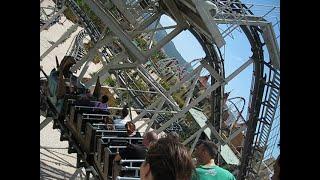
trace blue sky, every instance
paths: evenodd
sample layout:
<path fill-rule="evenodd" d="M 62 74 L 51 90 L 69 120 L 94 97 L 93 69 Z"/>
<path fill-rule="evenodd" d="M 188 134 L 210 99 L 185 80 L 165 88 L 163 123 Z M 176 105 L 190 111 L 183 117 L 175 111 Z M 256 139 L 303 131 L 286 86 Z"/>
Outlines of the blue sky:
<path fill-rule="evenodd" d="M 246 61 L 252 55 L 251 48 L 245 34 L 236 30 L 232 32 L 234 40 L 230 37 L 225 38 L 226 42 L 226 46 L 220 49 L 223 55 L 225 51 L 225 73 L 226 77 L 229 75 Z M 173 44 L 174 43 L 177 49 L 181 54 L 184 59 L 188 62 L 194 59 L 205 57 L 205 54 L 197 40 L 193 36 L 189 31 L 184 31 L 173 39 Z M 252 64 L 250 66 L 228 83 L 225 87 L 226 92 L 231 91 L 230 97 L 240 96 L 246 98 L 246 105 L 248 104 L 249 92 L 251 86 L 252 70 Z M 266 5 L 280 6 L 280 0 L 257 0 L 253 1 L 241 1 L 247 3 Z M 266 8 L 259 6 L 254 6 L 252 10 L 254 14 L 262 16 L 270 10 L 270 7 Z M 265 18 L 275 24 L 276 22 L 276 18 L 280 19 L 279 8 L 276 9 Z M 160 23 L 164 26 L 167 26 L 175 24 L 173 20 L 164 16 L 160 19 Z M 279 35 L 280 24 L 274 27 L 275 34 Z M 275 148 L 273 154 L 276 158 L 279 153 L 278 148 Z M 267 49 L 264 47 L 265 59 L 268 59 Z M 246 118 L 247 110 L 247 105 L 242 115 Z M 276 127 L 276 131 L 271 132 L 270 136 L 275 135 L 278 131 Z M 279 124 L 279 119 L 274 120 L 274 125 Z M 280 37 L 277 40 L 280 45 Z"/>

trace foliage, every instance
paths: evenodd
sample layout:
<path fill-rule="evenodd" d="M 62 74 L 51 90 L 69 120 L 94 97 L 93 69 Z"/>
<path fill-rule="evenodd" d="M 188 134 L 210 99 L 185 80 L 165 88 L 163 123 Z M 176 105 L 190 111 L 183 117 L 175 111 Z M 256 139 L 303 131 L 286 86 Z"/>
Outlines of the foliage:
<path fill-rule="evenodd" d="M 74 15 L 72 11 L 68 6 L 64 12 L 64 14 L 68 20 L 69 20 L 75 24 L 76 24 L 78 20 L 77 16 Z"/>
<path fill-rule="evenodd" d="M 170 84 L 169 83 L 162 80 L 161 79 L 160 83 L 163 88 L 168 91 L 170 88 Z"/>
<path fill-rule="evenodd" d="M 139 78 L 139 79 L 135 81 L 136 86 L 137 85 L 140 90 L 148 90 L 148 86 L 144 83 L 142 79 Z"/>
<path fill-rule="evenodd" d="M 116 86 L 116 82 L 115 79 L 114 81 L 112 77 L 108 77 L 104 82 L 103 84 L 105 84 L 109 86 L 114 87 Z"/>
<path fill-rule="evenodd" d="M 92 61 L 94 64 L 97 64 L 103 60 L 101 58 L 97 53 Z"/>
<path fill-rule="evenodd" d="M 182 108 L 185 102 L 178 93 L 174 93 L 173 95 L 173 99 L 177 102 L 180 108 Z"/>
<path fill-rule="evenodd" d="M 88 5 L 83 2 L 85 1 L 81 0 L 75 0 L 75 1 L 79 6 L 85 13 L 93 22 L 96 26 L 100 32 L 102 32 L 104 28 L 104 24 L 102 23 L 101 19 L 96 16 L 93 11 L 91 11 Z M 72 21 L 73 23 L 77 23 L 78 19 L 76 15 L 74 15 L 72 11 L 69 7 L 65 10 L 64 14 L 68 20 Z"/>
<path fill-rule="evenodd" d="M 181 139 L 184 140 L 185 140 L 197 131 L 198 131 L 200 127 L 195 121 L 191 115 L 192 114 L 188 113 L 187 114 L 185 118 L 185 121 L 188 126 L 187 130 L 184 130 L 180 135 Z"/>
<path fill-rule="evenodd" d="M 166 54 L 162 51 L 161 50 L 153 52 L 151 56 L 151 60 L 155 63 L 157 63 L 159 60 L 167 58 Z"/>
<path fill-rule="evenodd" d="M 140 37 L 138 37 L 134 40 L 136 40 L 137 44 L 138 47 L 145 51 L 147 50 L 147 41 L 144 39 Z"/>

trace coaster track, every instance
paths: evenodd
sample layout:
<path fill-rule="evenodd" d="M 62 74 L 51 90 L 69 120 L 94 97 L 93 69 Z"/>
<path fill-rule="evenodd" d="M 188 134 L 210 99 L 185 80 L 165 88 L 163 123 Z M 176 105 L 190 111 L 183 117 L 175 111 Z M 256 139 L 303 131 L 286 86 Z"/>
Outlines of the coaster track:
<path fill-rule="evenodd" d="M 129 94 L 134 100 L 135 104 L 142 109 L 154 109 L 157 105 L 168 110 L 178 111 L 178 114 L 168 117 L 161 114 L 155 114 L 145 111 L 140 114 L 137 119 L 147 115 L 151 120 L 156 119 L 157 126 L 151 124 L 158 132 L 172 130 L 181 130 L 180 123 L 185 113 L 204 98 L 199 96 L 195 101 L 181 109 L 170 95 L 178 88 L 179 84 L 166 90 L 150 76 L 149 72 L 145 71 L 142 65 L 149 59 L 153 52 L 158 50 L 184 30 L 189 30 L 198 41 L 206 55 L 201 63 L 211 74 L 211 85 L 218 84 L 204 93 L 211 94 L 211 110 L 210 129 L 219 133 L 221 131 L 224 85 L 234 77 L 225 77 L 224 60 L 216 37 L 211 36 L 211 31 L 203 15 L 198 13 L 197 1 L 185 0 L 168 1 L 164 0 L 154 1 L 113 1 L 85 0 L 84 2 L 98 18 L 102 19 L 104 24 L 110 31 L 106 34 L 101 34 L 94 23 L 79 6 L 74 0 L 66 0 L 58 4 L 66 4 L 78 18 L 80 23 L 84 28 L 77 37 L 71 54 L 77 62 L 70 70 L 79 71 L 81 67 L 96 51 L 90 51 L 85 55 L 83 48 L 83 38 L 88 34 L 97 49 L 103 47 L 110 47 L 111 37 L 120 43 L 122 51 L 114 54 L 115 59 L 106 61 L 106 66 L 113 66 L 113 62 L 118 60 L 127 66 L 123 69 L 118 67 L 114 70 L 118 72 L 120 83 L 130 89 L 138 89 L 125 81 L 131 78 L 125 70 L 134 67 L 146 83 L 155 88 L 160 95 L 155 96 L 162 99 L 162 106 L 160 100 L 153 102 L 146 102 L 144 95 L 129 90 Z M 253 70 L 248 109 L 248 115 L 246 119 L 247 131 L 245 137 L 244 146 L 241 153 L 241 163 L 238 170 L 237 179 L 253 179 L 257 178 L 268 140 L 280 95 L 280 76 L 279 51 L 275 43 L 275 37 L 270 23 L 262 17 L 255 16 L 249 7 L 239 1 L 211 1 L 219 8 L 214 18 L 216 23 L 230 23 L 229 28 L 220 34 L 225 37 L 236 28 L 241 28 L 250 43 L 252 53 L 251 58 L 253 66 Z M 149 25 L 157 21 L 162 14 L 169 16 L 177 23 L 172 32 L 150 49 L 144 52 L 132 44 L 132 40 L 147 29 Z M 99 77 L 108 77 L 108 69 L 102 69 L 85 85 L 89 87 Z M 267 45 L 270 61 L 266 61 L 263 48 Z M 215 136 L 211 136 L 219 143 L 223 144 L 223 140 Z M 195 78 L 196 71 L 194 69 L 189 78 Z M 108 60 L 107 54 L 102 53 L 103 58 Z M 120 53 L 125 54 L 125 58 L 120 58 Z M 78 154 L 83 150 L 76 147 Z M 79 155 L 86 159 L 86 155 Z"/>

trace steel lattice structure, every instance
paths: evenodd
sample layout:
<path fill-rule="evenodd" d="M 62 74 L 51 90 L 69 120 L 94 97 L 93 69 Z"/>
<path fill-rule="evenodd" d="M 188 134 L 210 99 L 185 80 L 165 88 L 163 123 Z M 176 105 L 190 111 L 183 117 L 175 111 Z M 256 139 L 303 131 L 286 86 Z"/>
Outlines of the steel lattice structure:
<path fill-rule="evenodd" d="M 240 153 L 240 164 L 237 170 L 237 179 L 257 179 L 261 165 L 265 156 L 269 156 L 273 149 L 267 149 L 270 132 L 277 127 L 272 128 L 273 122 L 276 118 L 276 111 L 280 97 L 280 52 L 277 41 L 277 37 L 274 31 L 274 25 L 264 18 L 277 7 L 269 7 L 266 13 L 260 17 L 251 12 L 255 4 L 245 4 L 237 0 L 214 0 L 210 1 L 194 0 L 141 0 L 137 1 L 121 0 L 81 0 L 101 24 L 98 24 L 89 17 L 88 13 L 80 7 L 79 1 L 66 0 L 57 2 L 59 8 L 44 25 L 40 26 L 41 31 L 49 27 L 50 23 L 68 7 L 78 19 L 78 23 L 72 27 L 40 57 L 40 61 L 80 26 L 84 28 L 76 37 L 69 55 L 73 56 L 78 61 L 70 70 L 79 73 L 79 79 L 83 78 L 90 66 L 90 62 L 98 55 L 101 59 L 102 67 L 90 79 L 82 82 L 88 87 L 93 86 L 98 78 L 102 84 L 107 78 L 115 77 L 118 87 L 114 87 L 116 94 L 120 97 L 127 98 L 121 93 L 122 89 L 128 92 L 132 100 L 132 106 L 141 109 L 140 114 L 132 120 L 136 122 L 145 117 L 150 118 L 143 125 L 147 124 L 146 132 L 152 127 L 158 133 L 172 131 L 184 131 L 183 126 L 186 115 L 189 111 L 210 96 L 211 115 L 205 126 L 200 128 L 184 140 L 185 145 L 190 144 L 194 147 L 202 132 L 209 127 L 211 131 L 211 138 L 219 145 L 227 144 L 244 129 L 240 129 L 232 132 L 226 137 L 222 136 L 223 110 L 225 99 L 225 85 L 231 81 L 249 66 L 253 66 L 250 94 L 248 105 L 248 114 L 246 118 L 246 132 L 243 147 Z M 189 72 L 180 78 L 176 83 L 166 88 L 152 76 L 146 64 L 153 63 L 151 56 L 155 53 L 161 51 L 162 47 L 185 30 L 190 31 L 200 44 L 206 56 L 196 61 L 201 62 Z M 245 35 L 251 47 L 252 55 L 237 69 L 226 77 L 224 62 L 228 61 L 221 52 L 223 47 L 227 45 L 226 37 L 232 36 L 233 30 L 241 30 Z M 211 77 L 206 90 L 195 93 L 195 88 L 198 82 L 200 75 L 204 69 Z M 160 18 L 165 15 L 175 20 L 176 25 L 166 27 L 158 26 Z M 158 42 L 153 41 L 154 33 L 165 29 L 174 29 Z M 173 96 L 181 91 L 185 88 L 184 104 L 180 106 Z M 83 40 L 86 36 L 91 39 L 92 47 L 86 52 L 83 45 Z M 139 38 L 144 38 L 149 36 L 150 40 L 145 48 L 136 43 Z M 153 90 L 140 89 L 135 81 L 136 77 Z M 262 49 L 266 46 L 269 59 L 265 58 L 266 54 Z M 158 113 L 161 112 L 173 112 L 168 114 Z"/>

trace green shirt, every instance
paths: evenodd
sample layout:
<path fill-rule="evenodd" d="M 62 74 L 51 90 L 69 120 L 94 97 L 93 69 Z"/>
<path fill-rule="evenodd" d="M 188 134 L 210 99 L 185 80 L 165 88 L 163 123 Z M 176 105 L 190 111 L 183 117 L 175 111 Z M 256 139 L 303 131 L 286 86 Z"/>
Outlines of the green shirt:
<path fill-rule="evenodd" d="M 228 171 L 220 167 L 215 165 L 213 166 L 202 166 L 200 165 L 197 169 L 196 167 L 196 171 L 192 176 L 192 180 L 236 180 L 234 176 Z"/>

